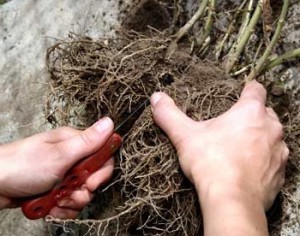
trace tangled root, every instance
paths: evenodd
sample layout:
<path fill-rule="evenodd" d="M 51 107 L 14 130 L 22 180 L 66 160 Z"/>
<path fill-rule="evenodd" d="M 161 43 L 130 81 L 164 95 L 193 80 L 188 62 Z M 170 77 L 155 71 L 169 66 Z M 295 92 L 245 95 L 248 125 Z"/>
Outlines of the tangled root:
<path fill-rule="evenodd" d="M 69 41 L 60 41 L 48 50 L 47 57 L 47 66 L 51 76 L 52 84 L 52 93 L 47 102 L 46 113 L 48 121 L 57 126 L 68 125 L 72 125 L 79 128 L 85 128 L 91 124 L 100 117 L 107 116 L 111 117 L 117 125 L 121 122 L 147 98 L 164 83 L 164 73 L 168 72 L 162 69 L 166 67 L 169 62 L 163 63 L 163 56 L 169 41 L 166 37 L 148 37 L 131 32 L 122 34 L 122 40 L 118 39 L 99 40 L 95 41 L 89 38 L 79 38 L 72 34 Z"/>
<path fill-rule="evenodd" d="M 171 58 L 165 58 L 167 46 L 170 41 L 160 33 L 150 38 L 133 32 L 127 32 L 122 39 L 94 41 L 88 38 L 75 38 L 73 34 L 70 41 L 63 41 L 59 42 L 48 50 L 47 63 L 51 75 L 52 85 L 52 93 L 49 98 L 47 118 L 57 125 L 74 125 L 78 127 L 87 127 L 100 117 L 108 115 L 117 123 L 121 123 L 155 91 L 164 91 L 169 94 L 186 114 L 195 120 L 202 120 L 217 116 L 228 109 L 237 99 L 239 91 L 239 86 L 237 82 L 224 77 L 224 72 L 211 62 L 202 62 L 196 57 L 191 56 L 183 50 L 175 53 Z M 99 233 L 105 233 L 109 226 L 117 224 L 120 232 L 129 231 L 152 235 L 198 235 L 202 226 L 197 196 L 192 186 L 180 170 L 176 152 L 166 135 L 154 124 L 150 108 L 146 108 L 143 113 L 135 114 L 130 122 L 121 131 L 124 136 L 124 144 L 117 159 L 117 168 L 113 186 L 105 192 L 113 191 L 113 198 L 119 201 L 109 201 L 110 208 L 114 203 L 115 215 L 94 220 L 76 221 L 76 224 L 87 224 L 89 230 L 97 225 Z M 59 221 L 64 223 L 73 221 Z"/>
<path fill-rule="evenodd" d="M 46 110 L 47 120 L 56 126 L 69 125 L 81 128 L 87 127 L 103 116 L 110 116 L 118 126 L 138 107 L 145 102 L 154 91 L 164 91 L 172 97 L 181 110 L 194 120 L 205 120 L 219 115 L 226 111 L 237 101 L 241 86 L 239 82 L 226 77 L 224 71 L 212 62 L 200 60 L 190 55 L 183 47 L 169 58 L 164 57 L 170 41 L 168 37 L 156 31 L 152 31 L 152 36 L 147 36 L 132 32 L 123 32 L 122 36 L 115 39 L 107 39 L 93 40 L 89 38 L 82 38 L 72 35 L 70 41 L 60 41 L 48 50 L 47 63 L 51 78 L 52 91 L 48 99 Z M 199 235 L 202 231 L 201 215 L 199 209 L 197 196 L 192 186 L 180 170 L 176 152 L 166 135 L 154 123 L 149 106 L 143 111 L 137 112 L 118 132 L 123 135 L 123 145 L 116 159 L 116 169 L 113 184 L 94 201 L 94 206 L 101 206 L 101 214 L 94 215 L 94 219 L 68 220 L 48 219 L 49 222 L 59 222 L 67 228 L 74 227 L 73 223 L 83 226 L 85 235 L 108 235 L 129 232 L 146 235 Z M 283 209 L 291 203 L 290 194 L 295 192 L 297 181 L 294 177 L 299 171 L 299 120 L 298 109 L 291 104 L 286 105 L 278 104 L 286 109 L 278 114 L 285 127 L 286 139 L 291 151 L 291 160 L 287 170 L 287 183 L 283 193 Z"/>
<path fill-rule="evenodd" d="M 121 175 L 121 180 L 123 187 L 123 192 L 126 197 L 126 204 L 133 205 L 139 203 L 138 208 L 132 210 L 133 212 L 128 220 L 133 221 L 138 221 L 139 229 L 144 235 L 171 235 L 175 234 L 184 235 L 200 235 L 202 227 L 197 195 L 192 186 L 184 176 L 180 170 L 176 152 L 166 135 L 154 124 L 151 111 L 148 107 L 135 123 L 131 131 L 128 135 L 121 152 L 121 159 L 120 163 Z M 219 69 L 210 65 L 204 65 L 199 61 L 191 66 L 181 78 L 165 90 L 175 101 L 182 111 L 195 120 L 201 120 L 210 118 L 225 112 L 236 101 L 239 88 L 237 81 L 227 80 L 224 78 L 220 79 L 222 75 Z M 195 73 L 198 73 L 198 77 L 194 77 Z"/>

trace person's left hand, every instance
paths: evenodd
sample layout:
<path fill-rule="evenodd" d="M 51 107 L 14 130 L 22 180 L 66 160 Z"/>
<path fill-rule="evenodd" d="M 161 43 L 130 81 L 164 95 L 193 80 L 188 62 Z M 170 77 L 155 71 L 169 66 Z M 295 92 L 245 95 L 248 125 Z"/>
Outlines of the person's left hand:
<path fill-rule="evenodd" d="M 16 206 L 13 199 L 17 198 L 33 196 L 47 191 L 51 189 L 77 161 L 99 150 L 113 133 L 113 122 L 108 118 L 103 118 L 87 129 L 83 131 L 76 130 L 68 127 L 60 128 L 52 131 L 41 133 L 13 143 L 0 146 L 0 209 Z M 50 215 L 60 218 L 75 218 L 79 212 L 93 197 L 93 191 L 110 178 L 113 171 L 113 159 L 111 158 L 103 167 L 89 177 L 79 190 L 74 191 L 69 197 L 61 200 L 58 204 L 59 206 L 55 207 L 50 211 Z"/>

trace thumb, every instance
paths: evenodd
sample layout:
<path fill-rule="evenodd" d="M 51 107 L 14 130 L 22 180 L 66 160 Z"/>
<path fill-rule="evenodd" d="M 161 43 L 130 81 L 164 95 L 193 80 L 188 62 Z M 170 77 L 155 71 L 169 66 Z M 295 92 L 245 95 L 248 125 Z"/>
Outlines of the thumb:
<path fill-rule="evenodd" d="M 178 145 L 189 135 L 192 126 L 195 122 L 188 117 L 177 107 L 172 99 L 166 94 L 161 92 L 157 92 L 152 95 L 150 100 L 151 102 L 151 107 L 154 119 L 157 125 L 167 134 L 174 146 L 178 148 Z"/>
<path fill-rule="evenodd" d="M 81 159 L 97 151 L 104 145 L 108 138 L 112 135 L 113 131 L 113 123 L 111 119 L 107 117 L 101 119 L 93 125 L 85 130 L 74 136 L 57 144 L 57 148 L 59 152 L 60 156 L 64 162 L 65 165 L 71 165 Z"/>
<path fill-rule="evenodd" d="M 254 80 L 249 82 L 245 85 L 245 86 L 242 92 L 239 100 L 256 101 L 260 103 L 264 106 L 266 101 L 266 94 L 267 96 L 266 90 L 263 85 L 258 82 Z"/>

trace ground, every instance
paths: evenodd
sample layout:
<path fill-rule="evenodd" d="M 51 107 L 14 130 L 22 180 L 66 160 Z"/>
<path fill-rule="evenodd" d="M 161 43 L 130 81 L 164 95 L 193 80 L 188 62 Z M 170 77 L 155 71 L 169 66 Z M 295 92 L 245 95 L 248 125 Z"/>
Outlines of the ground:
<path fill-rule="evenodd" d="M 45 122 L 43 114 L 43 108 L 45 101 L 45 95 L 48 88 L 47 83 L 47 76 L 45 65 L 45 56 L 47 48 L 53 44 L 55 38 L 66 38 L 70 31 L 83 35 L 88 35 L 94 37 L 113 35 L 112 26 L 118 24 L 118 18 L 120 10 L 116 1 L 104 0 L 75 1 L 69 0 L 55 1 L 37 0 L 13 0 L 0 6 L 0 69 L 1 73 L 0 84 L 0 105 L 1 109 L 0 118 L 0 143 L 10 142 L 50 128 Z M 13 235 L 35 236 L 49 235 L 49 231 L 42 221 L 30 221 L 23 217 L 19 210 L 0 211 L 0 236 Z M 300 5 L 299 1 L 289 9 L 288 21 L 285 27 L 280 49 L 286 51 L 300 46 L 300 29 L 299 25 L 300 11 Z M 295 85 L 299 90 L 300 80 L 300 63 L 291 63 L 280 69 L 280 77 L 288 76 L 291 82 L 288 86 Z M 300 220 L 292 214 L 290 219 L 277 234 L 291 236 L 300 234 Z M 299 203 L 300 195 L 300 183 L 294 197 Z M 300 206 L 291 206 L 291 213 Z"/>
<path fill-rule="evenodd" d="M 114 1 L 79 1 L 65 0 L 61 1 L 33 0 L 24 1 L 20 0 L 14 0 L 0 6 L 0 69 L 1 73 L 0 84 L 0 105 L 1 109 L 0 118 L 0 143 L 6 143 L 26 137 L 30 135 L 51 128 L 45 124 L 43 109 L 47 85 L 47 74 L 45 68 L 45 57 L 47 48 L 54 43 L 54 38 L 65 38 L 70 31 L 75 32 L 82 35 L 86 34 L 94 37 L 98 37 L 112 34 L 111 28 L 113 24 L 117 24 L 118 6 Z M 36 236 L 49 235 L 43 221 L 30 221 L 23 217 L 19 210 L 7 210 L 0 212 L 0 235 L 20 236 L 18 235 L 31 236 Z"/>

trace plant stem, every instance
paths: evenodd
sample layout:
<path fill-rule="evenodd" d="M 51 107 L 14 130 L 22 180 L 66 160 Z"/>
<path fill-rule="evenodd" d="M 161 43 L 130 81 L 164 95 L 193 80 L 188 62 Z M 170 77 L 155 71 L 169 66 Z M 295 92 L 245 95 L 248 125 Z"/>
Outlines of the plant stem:
<path fill-rule="evenodd" d="M 175 39 L 170 44 L 166 54 L 168 58 L 175 50 L 176 50 L 178 41 L 188 32 L 195 23 L 203 14 L 204 13 L 209 0 L 202 0 L 202 1 L 200 4 L 198 9 L 192 17 L 185 25 L 181 27 L 175 35 Z"/>
<path fill-rule="evenodd" d="M 246 66 L 242 68 L 237 71 L 234 72 L 229 75 L 233 76 L 237 76 L 243 73 L 244 73 L 249 70 L 253 68 L 253 67 L 254 66 L 252 62 L 251 64 L 249 64 Z M 255 62 L 260 52 L 261 48 L 263 44 L 263 40 L 262 39 L 258 47 L 254 56 L 253 62 L 254 60 Z"/>
<path fill-rule="evenodd" d="M 182 0 L 174 0 L 175 9 L 173 15 L 172 26 L 172 30 L 176 29 L 175 28 L 175 26 L 179 18 L 180 14 L 182 10 L 181 6 Z M 173 30 L 172 33 L 173 35 Z"/>
<path fill-rule="evenodd" d="M 239 57 L 254 30 L 255 27 L 257 23 L 260 18 L 262 11 L 262 0 L 259 0 L 259 1 L 249 23 L 245 29 L 243 33 L 240 37 L 236 45 L 234 45 L 232 50 L 230 51 L 233 51 L 228 54 L 228 59 L 226 65 L 226 72 L 229 73 L 237 60 Z"/>
<path fill-rule="evenodd" d="M 250 0 L 247 7 L 245 12 L 244 12 L 242 20 L 242 24 L 241 25 L 238 33 L 236 42 L 234 43 L 229 52 L 228 55 L 230 55 L 234 53 L 234 49 L 238 46 L 236 46 L 240 41 L 242 37 L 243 33 L 244 35 L 245 30 L 249 23 L 251 14 L 253 7 L 254 1 L 252 0 Z"/>
<path fill-rule="evenodd" d="M 289 4 L 289 0 L 283 0 L 283 4 L 281 12 L 275 31 L 270 43 L 265 50 L 264 53 L 258 61 L 254 68 L 252 69 L 250 73 L 245 80 L 250 81 L 256 78 L 264 69 L 264 68 L 266 65 L 267 60 L 274 48 L 279 38 L 287 13 Z"/>
<path fill-rule="evenodd" d="M 215 10 L 216 0 L 209 0 L 209 10 L 207 19 L 205 23 L 204 30 L 204 32 L 198 36 L 196 40 L 198 45 L 201 47 L 200 52 L 202 49 L 202 45 L 210 34 L 211 30 L 212 30 L 213 20 L 213 16 L 215 12 Z"/>
<path fill-rule="evenodd" d="M 242 36 L 246 28 L 249 23 L 251 14 L 253 7 L 254 1 L 252 0 L 250 0 L 248 4 L 248 6 L 246 10 L 243 15 L 243 18 L 242 23 L 240 27 L 239 33 L 238 34 L 238 38 L 240 38 L 241 34 Z"/>
<path fill-rule="evenodd" d="M 263 69 L 263 71 L 267 71 L 280 64 L 281 64 L 286 61 L 292 59 L 296 59 L 294 58 L 300 57 L 300 48 L 287 52 L 282 55 L 272 59 L 267 63 Z"/>
<path fill-rule="evenodd" d="M 216 47 L 216 60 L 218 60 L 223 50 L 225 43 L 226 42 L 233 31 L 234 30 L 234 26 L 238 18 L 238 16 L 242 10 L 244 6 L 247 2 L 247 0 L 244 0 L 242 4 L 240 6 L 235 13 L 231 22 L 225 35 L 221 41 Z"/>
<path fill-rule="evenodd" d="M 232 73 L 230 75 L 235 77 L 236 76 L 237 76 L 245 72 L 251 68 L 252 64 L 248 65 L 244 67 L 239 70 Z"/>

